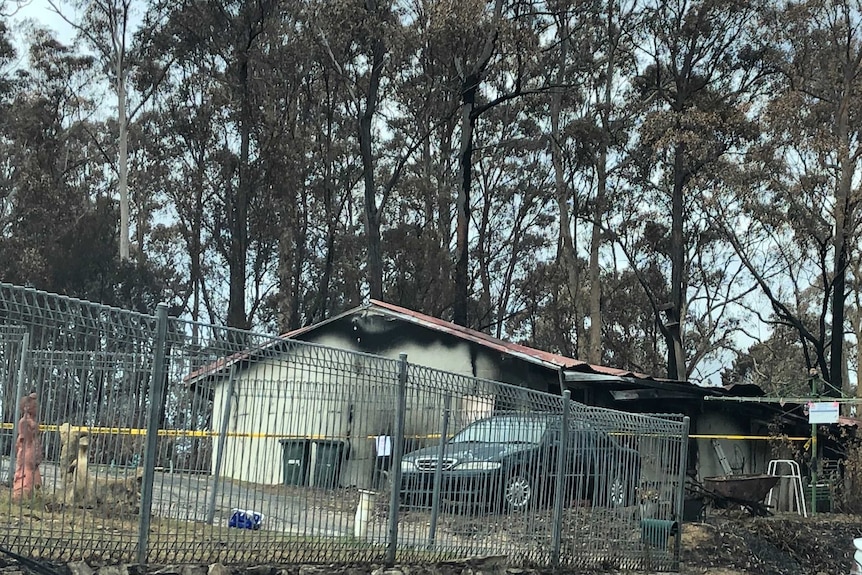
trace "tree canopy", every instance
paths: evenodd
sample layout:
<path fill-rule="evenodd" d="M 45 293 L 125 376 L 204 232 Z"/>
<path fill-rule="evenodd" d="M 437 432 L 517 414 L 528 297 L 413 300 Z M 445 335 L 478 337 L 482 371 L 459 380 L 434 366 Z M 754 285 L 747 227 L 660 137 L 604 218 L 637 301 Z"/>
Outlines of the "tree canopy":
<path fill-rule="evenodd" d="M 515 341 L 589 361 L 702 383 L 755 382 L 770 388 L 805 380 L 812 368 L 839 390 L 854 388 L 862 326 L 859 292 L 859 201 L 862 182 L 862 2 L 855 0 L 793 0 L 780 5 L 762 0 L 457 0 L 179 0 L 105 0 L 51 4 L 77 32 L 67 43 L 7 10 L 0 20 L 0 235 L 0 279 L 146 311 L 162 300 L 192 319 L 243 328 L 285 331 L 322 320 L 370 298 L 379 298 Z"/>

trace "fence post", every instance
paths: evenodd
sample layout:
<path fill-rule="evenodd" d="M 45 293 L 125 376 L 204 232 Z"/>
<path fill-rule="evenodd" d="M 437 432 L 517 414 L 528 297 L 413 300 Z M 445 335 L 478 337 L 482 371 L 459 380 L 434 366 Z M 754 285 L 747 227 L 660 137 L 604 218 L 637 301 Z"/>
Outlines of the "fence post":
<path fill-rule="evenodd" d="M 404 426 L 406 406 L 407 362 L 407 354 L 403 353 L 399 355 L 399 369 L 396 408 L 395 413 L 395 426 L 392 450 L 392 461 L 390 477 L 390 499 L 388 525 L 388 539 L 386 553 L 386 564 L 390 566 L 394 565 L 396 556 L 398 532 L 398 521 L 401 478 L 401 460 L 403 456 L 404 438 Z"/>
<path fill-rule="evenodd" d="M 26 364 L 29 347 L 29 333 L 25 332 L 22 336 L 21 350 L 19 360 L 18 370 L 16 378 L 16 393 L 13 404 L 12 439 L 10 457 L 9 484 L 14 486 L 14 479 L 17 461 L 17 449 L 16 445 L 18 429 L 18 423 L 20 416 L 20 407 L 21 399 L 24 394 L 24 381 L 26 373 Z M 41 397 L 40 400 L 44 401 Z"/>
<path fill-rule="evenodd" d="M 168 318 L 168 307 L 166 303 L 160 303 L 157 308 L 156 321 L 156 331 L 153 344 L 154 352 L 153 364 L 149 389 L 149 400 L 146 441 L 143 459 L 143 471 L 141 491 L 141 502 L 139 512 L 138 543 L 136 556 L 138 565 L 146 563 L 153 499 L 153 491 L 160 410 L 163 400 L 165 380 L 166 341 Z"/>
<path fill-rule="evenodd" d="M 231 412 L 232 397 L 234 392 L 234 381 L 236 370 L 236 365 L 233 365 L 230 372 L 225 400 L 223 408 L 223 414 L 218 441 L 215 465 L 213 472 L 213 486 L 210 495 L 207 517 L 207 523 L 212 525 L 214 521 L 218 487 L 221 471 L 229 424 Z"/>
<path fill-rule="evenodd" d="M 552 565 L 556 568 L 560 565 L 562 519 L 564 503 L 566 475 L 566 462 L 568 453 L 569 433 L 570 407 L 571 394 L 570 390 L 564 390 L 562 398 L 562 412 L 559 447 L 557 453 L 555 490 L 554 495 L 552 545 Z"/>
<path fill-rule="evenodd" d="M 676 499 L 676 507 L 674 515 L 678 525 L 678 532 L 674 541 L 673 559 L 671 568 L 674 572 L 679 570 L 679 566 L 683 524 L 682 515 L 684 508 L 685 487 L 688 456 L 688 439 L 690 427 L 690 420 L 689 416 L 683 416 L 681 433 L 682 432 L 680 452 L 679 471 Z"/>
<path fill-rule="evenodd" d="M 429 546 L 433 546 L 435 541 L 440 507 L 440 495 L 442 479 L 442 469 L 446 443 L 447 443 L 448 427 L 451 409 L 451 401 L 452 397 L 451 393 L 446 393 L 444 397 L 444 407 L 442 417 L 441 433 L 438 448 L 438 454 L 435 469 L 432 500 L 432 506 L 429 530 Z"/>

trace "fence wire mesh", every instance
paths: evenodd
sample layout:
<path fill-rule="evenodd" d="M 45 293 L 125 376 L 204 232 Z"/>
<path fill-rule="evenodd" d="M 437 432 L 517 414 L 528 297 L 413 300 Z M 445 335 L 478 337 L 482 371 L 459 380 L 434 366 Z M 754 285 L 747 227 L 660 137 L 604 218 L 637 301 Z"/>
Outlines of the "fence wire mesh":
<path fill-rule="evenodd" d="M 156 322 L 152 317 L 2 284 L 0 288 L 0 323 L 3 327 L 2 404 L 4 438 L 2 475 L 12 486 L 0 492 L 0 515 L 3 519 L 0 538 L 5 546 L 39 557 L 71 559 L 87 552 L 110 559 L 123 557 L 137 543 L 138 481 L 136 466 L 141 453 L 139 432 L 145 422 Z M 31 491 L 30 485 L 41 483 L 41 489 Z M 21 441 L 29 436 L 37 441 Z"/>
<path fill-rule="evenodd" d="M 158 562 L 429 562 L 478 555 L 504 555 L 512 564 L 667 570 L 677 567 L 688 422 L 676 416 L 640 415 L 595 408 L 524 388 L 426 368 L 402 359 L 380 357 L 161 316 L 146 316 L 0 283 L 0 382 L 2 476 L 13 486 L 0 492 L 0 544 L 24 554 L 61 560 L 88 558 Z M 40 446 L 14 440 L 33 426 L 38 421 Z M 39 470 L 42 487 L 29 492 L 26 483 Z"/>

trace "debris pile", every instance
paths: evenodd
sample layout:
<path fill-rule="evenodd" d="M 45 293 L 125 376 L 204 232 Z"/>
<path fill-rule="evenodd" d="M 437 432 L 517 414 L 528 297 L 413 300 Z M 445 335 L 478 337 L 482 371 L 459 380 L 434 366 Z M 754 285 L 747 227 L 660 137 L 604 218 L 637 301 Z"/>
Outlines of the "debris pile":
<path fill-rule="evenodd" d="M 763 518 L 742 517 L 736 518 L 713 516 L 704 523 L 685 524 L 683 532 L 682 573 L 687 574 L 701 573 L 761 575 L 804 575 L 837 574 L 849 572 L 852 556 L 852 539 L 862 536 L 862 516 L 851 516 L 832 514 L 822 514 L 811 519 L 791 515 Z"/>

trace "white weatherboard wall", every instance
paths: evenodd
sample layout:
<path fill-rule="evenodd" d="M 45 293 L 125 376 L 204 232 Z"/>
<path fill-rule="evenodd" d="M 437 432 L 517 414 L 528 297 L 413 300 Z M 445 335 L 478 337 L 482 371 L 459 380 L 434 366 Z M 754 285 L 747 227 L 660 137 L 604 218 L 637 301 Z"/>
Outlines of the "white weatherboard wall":
<path fill-rule="evenodd" d="M 371 486 L 375 458 L 374 436 L 394 433 L 397 386 L 397 363 L 357 354 L 337 353 L 328 357 L 319 350 L 300 347 L 278 356 L 263 358 L 241 367 L 235 375 L 230 417 L 221 470 L 222 477 L 262 484 L 281 484 L 284 480 L 282 438 L 344 440 L 346 459 L 342 465 L 339 482 L 343 486 Z M 453 347 L 440 345 L 423 346 L 406 342 L 394 344 L 392 351 L 382 356 L 396 361 L 401 353 L 407 353 L 409 363 L 460 375 L 472 376 L 475 362 L 476 376 L 494 380 L 498 375 L 494 365 L 481 355 L 471 361 L 469 344 L 464 343 Z M 414 445 L 437 444 L 441 428 L 444 394 L 438 381 L 408 382 L 405 435 Z M 452 396 L 449 435 L 492 410 L 498 389 L 495 384 L 482 383 Z M 214 383 L 213 429 L 217 434 L 221 429 L 229 377 L 226 373 Z M 359 342 L 348 337 L 329 336 L 315 339 L 315 343 L 348 351 L 359 350 Z M 215 437 L 211 468 L 214 473 L 219 442 Z M 309 461 L 309 479 L 314 475 L 314 455 L 311 451 Z M 436 374 L 434 378 L 446 378 L 447 374 Z"/>
<path fill-rule="evenodd" d="M 221 476 L 254 483 L 277 484 L 283 481 L 283 449 L 279 440 L 286 437 L 319 438 L 339 438 L 344 436 L 347 407 L 337 396 L 325 373 L 312 373 L 291 360 L 265 359 L 240 371 L 234 379 L 228 431 L 222 461 Z M 228 377 L 217 381 L 214 397 L 213 422 L 214 431 L 220 432 L 224 415 L 225 397 L 229 388 Z M 216 437 L 211 468 L 215 471 L 219 437 Z"/>
<path fill-rule="evenodd" d="M 450 374 L 472 377 L 476 377 L 484 379 L 499 379 L 497 367 L 481 354 L 472 359 L 470 345 L 465 341 L 453 346 L 438 344 L 418 344 L 406 339 L 392 343 L 391 349 L 378 352 L 380 356 L 397 361 L 402 353 L 406 354 L 408 363 L 445 372 L 430 377 L 444 379 Z M 372 475 L 375 454 L 373 436 L 393 433 L 394 423 L 395 388 L 387 385 L 388 405 L 378 410 L 373 417 L 362 417 L 363 413 L 371 415 L 375 411 L 360 405 L 355 406 L 350 456 L 341 479 L 351 485 L 365 486 Z M 408 381 L 404 432 L 408 446 L 416 447 L 438 444 L 441 428 L 445 394 L 440 381 L 433 380 Z M 496 384 L 478 383 L 473 390 L 462 390 L 460 394 L 453 395 L 448 431 L 450 435 L 493 409 L 494 398 L 498 391 Z M 329 334 L 329 335 L 308 338 L 316 344 L 352 351 L 363 351 L 361 339 Z M 379 403 L 378 399 L 372 399 L 371 403 Z M 359 387 L 360 398 L 364 388 Z"/>
<path fill-rule="evenodd" d="M 373 463 L 373 452 L 363 461 L 358 461 L 373 442 L 368 437 L 382 433 L 393 423 L 397 371 L 381 371 L 381 362 L 372 360 L 370 365 L 363 365 L 356 357 L 345 354 L 329 365 L 319 357 L 301 357 L 305 352 L 292 351 L 280 357 L 264 358 L 239 371 L 234 380 L 229 422 L 220 476 L 238 480 L 264 484 L 281 484 L 284 480 L 282 438 L 343 441 L 348 458 L 341 470 L 340 484 L 365 486 L 370 482 Z M 215 383 L 213 426 L 215 433 L 220 432 L 224 415 L 225 397 L 229 388 L 229 378 L 227 374 Z M 308 461 L 308 479 L 314 479 L 316 446 L 312 444 Z M 212 470 L 215 474 L 219 440 L 216 436 L 212 460 Z M 385 362 L 391 369 L 395 364 Z"/>

